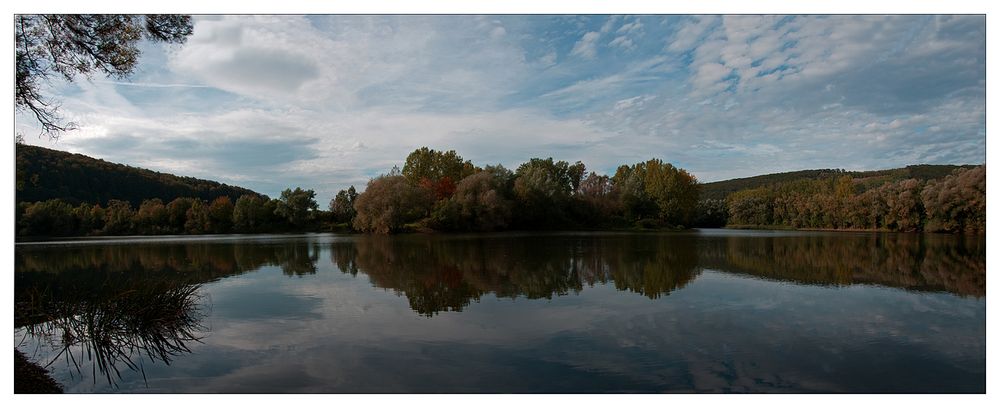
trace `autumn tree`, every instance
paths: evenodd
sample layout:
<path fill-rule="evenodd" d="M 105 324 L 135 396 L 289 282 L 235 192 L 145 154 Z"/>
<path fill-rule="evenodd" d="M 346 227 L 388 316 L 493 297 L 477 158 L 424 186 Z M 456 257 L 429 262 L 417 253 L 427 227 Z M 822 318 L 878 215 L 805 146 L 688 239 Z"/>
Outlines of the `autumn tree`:
<path fill-rule="evenodd" d="M 972 169 L 960 169 L 940 180 L 930 181 L 921 193 L 921 198 L 927 214 L 927 221 L 926 230 L 931 231 L 954 232 L 984 232 L 986 224 L 986 173 L 985 166 L 979 166 Z"/>
<path fill-rule="evenodd" d="M 19 221 L 21 235 L 34 236 L 64 236 L 76 234 L 77 219 L 74 215 L 72 206 L 58 199 L 32 203 L 27 206 Z"/>
<path fill-rule="evenodd" d="M 184 227 L 185 234 L 203 234 L 211 232 L 209 211 L 208 206 L 205 202 L 199 199 L 196 199 L 192 201 L 191 205 L 186 214 L 186 219 Z"/>
<path fill-rule="evenodd" d="M 169 213 L 167 208 L 160 199 L 144 200 L 136 213 L 134 219 L 135 228 L 137 233 L 142 234 L 161 234 L 170 231 L 169 218 Z"/>
<path fill-rule="evenodd" d="M 105 211 L 105 223 L 103 233 L 110 235 L 125 235 L 133 232 L 133 220 L 135 212 L 132 208 L 130 203 L 126 201 L 116 200 L 110 200 Z"/>
<path fill-rule="evenodd" d="M 586 177 L 582 179 L 575 195 L 578 201 L 575 206 L 575 217 L 582 221 L 584 225 L 598 225 L 610 223 L 616 216 L 622 212 L 622 208 L 618 200 L 611 178 L 606 175 L 600 175 L 591 171 Z"/>
<path fill-rule="evenodd" d="M 475 173 L 475 168 L 470 161 L 466 161 L 453 150 L 443 152 L 421 147 L 408 155 L 401 173 L 410 183 L 421 186 L 431 191 L 436 201 L 447 198 L 454 192 L 458 182 L 467 176 Z"/>
<path fill-rule="evenodd" d="M 196 200 L 188 197 L 181 197 L 173 200 L 167 205 L 168 223 L 171 232 L 176 233 L 181 233 L 185 232 L 185 225 L 187 221 L 187 215 L 188 211 Z"/>
<path fill-rule="evenodd" d="M 354 228 L 360 231 L 384 234 L 399 231 L 404 225 L 420 220 L 429 212 L 434 199 L 428 190 L 421 188 L 410 183 L 404 176 L 390 173 L 376 178 L 369 182 L 364 192 L 358 196 L 354 206 L 356 213 L 353 224 Z"/>
<path fill-rule="evenodd" d="M 98 204 L 93 205 L 86 203 L 82 203 L 74 209 L 73 214 L 78 222 L 78 230 L 80 235 L 89 235 L 102 229 L 104 225 L 104 209 Z"/>
<path fill-rule="evenodd" d="M 233 219 L 234 205 L 228 196 L 222 196 L 213 200 L 209 206 L 208 212 L 210 225 L 209 226 L 210 231 L 214 233 L 228 233 L 232 229 Z"/>
<path fill-rule="evenodd" d="M 448 199 L 438 203 L 434 210 L 432 217 L 435 224 L 438 228 L 453 230 L 491 231 L 504 228 L 509 225 L 511 218 L 512 205 L 508 185 L 513 173 L 501 166 L 497 166 L 466 177 L 459 183 L 453 195 Z"/>

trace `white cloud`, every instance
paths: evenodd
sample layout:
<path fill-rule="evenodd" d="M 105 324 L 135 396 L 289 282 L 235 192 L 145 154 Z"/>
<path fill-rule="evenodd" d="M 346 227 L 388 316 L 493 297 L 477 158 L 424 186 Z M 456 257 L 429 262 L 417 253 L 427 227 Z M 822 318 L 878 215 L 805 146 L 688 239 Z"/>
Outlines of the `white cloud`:
<path fill-rule="evenodd" d="M 408 152 L 420 146 L 454 150 L 478 164 L 501 163 L 512 167 L 533 156 L 582 161 L 596 171 L 613 171 L 615 165 L 658 156 L 693 171 L 702 181 L 816 167 L 845 167 L 844 161 L 870 168 L 929 162 L 970 163 L 985 160 L 985 19 L 979 16 L 933 17 L 834 16 L 782 17 L 754 16 L 669 18 L 610 18 L 587 25 L 588 19 L 570 20 L 557 31 L 542 17 L 329 16 L 215 17 L 197 17 L 195 35 L 182 47 L 144 59 L 135 84 L 81 80 L 60 88 L 63 114 L 82 125 L 53 146 L 116 161 L 247 186 L 269 194 L 294 185 L 317 189 L 323 201 L 350 183 L 362 188 L 369 177 L 401 164 Z M 20 113 L 15 128 L 31 135 L 32 124 Z M 603 44 L 631 51 L 604 54 L 597 48 Z M 557 54 L 572 44 L 571 59 Z"/>
<path fill-rule="evenodd" d="M 614 47 L 618 47 L 627 50 L 631 50 L 635 48 L 635 45 L 631 39 L 623 35 L 624 36 L 619 36 L 612 40 L 608 45 Z"/>
<path fill-rule="evenodd" d="M 596 48 L 598 39 L 599 39 L 601 34 L 597 32 L 588 32 L 581 37 L 581 38 L 573 47 L 570 54 L 580 56 L 584 58 L 591 59 L 595 57 L 597 52 Z"/>

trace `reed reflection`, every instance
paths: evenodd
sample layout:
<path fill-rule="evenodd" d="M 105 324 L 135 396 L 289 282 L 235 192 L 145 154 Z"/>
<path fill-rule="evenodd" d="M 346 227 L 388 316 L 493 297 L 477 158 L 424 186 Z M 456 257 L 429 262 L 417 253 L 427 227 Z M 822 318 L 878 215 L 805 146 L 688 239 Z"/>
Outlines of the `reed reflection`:
<path fill-rule="evenodd" d="M 62 358 L 80 373 L 86 360 L 91 362 L 95 383 L 99 372 L 112 386 L 121 376 L 122 367 L 141 372 L 145 380 L 144 359 L 169 365 L 174 356 L 189 352 L 188 343 L 200 341 L 205 329 L 200 324 L 206 310 L 198 293 L 199 284 L 180 284 L 165 280 L 128 280 L 117 284 L 109 281 L 100 293 L 67 290 L 55 296 L 57 292 L 49 288 L 36 286 L 24 289 L 21 301 L 16 308 L 16 325 L 21 324 L 14 332 L 41 343 L 51 345 L 56 352 L 45 365 L 50 365 Z"/>
<path fill-rule="evenodd" d="M 200 285 L 223 278 L 259 269 L 264 266 L 277 266 L 289 277 L 315 274 L 320 248 L 296 241 L 278 244 L 205 244 L 92 245 L 28 248 L 19 248 L 15 253 L 15 334 L 39 344 L 49 345 L 53 351 L 42 363 L 45 367 L 62 359 L 78 373 L 90 362 L 95 381 L 99 374 L 115 387 L 125 368 L 145 374 L 143 360 L 168 364 L 178 355 L 190 352 L 189 343 L 200 341 L 209 331 L 200 323 L 211 308 L 210 302 L 199 294 Z"/>

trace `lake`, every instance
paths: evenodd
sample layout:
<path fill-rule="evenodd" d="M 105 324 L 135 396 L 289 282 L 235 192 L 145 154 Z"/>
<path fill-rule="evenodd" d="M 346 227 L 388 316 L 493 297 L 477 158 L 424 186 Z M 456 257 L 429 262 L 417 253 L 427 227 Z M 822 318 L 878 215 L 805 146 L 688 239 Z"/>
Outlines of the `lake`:
<path fill-rule="evenodd" d="M 986 386 L 986 237 L 879 233 L 703 230 L 677 233 L 522 233 L 376 236 L 331 234 L 120 238 L 17 244 L 15 250 L 15 346 L 32 360 L 48 367 L 54 379 L 72 393 L 657 393 L 661 392 L 984 393 Z"/>

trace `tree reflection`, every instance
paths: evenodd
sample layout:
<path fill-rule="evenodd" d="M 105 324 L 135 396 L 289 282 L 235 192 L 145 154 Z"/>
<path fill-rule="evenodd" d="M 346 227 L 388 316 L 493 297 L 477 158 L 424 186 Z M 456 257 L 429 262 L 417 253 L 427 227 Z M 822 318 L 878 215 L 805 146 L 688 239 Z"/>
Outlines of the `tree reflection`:
<path fill-rule="evenodd" d="M 459 311 L 488 293 L 504 298 L 550 299 L 554 296 L 580 292 L 584 287 L 613 282 L 618 289 L 638 293 L 654 299 L 682 287 L 696 276 L 699 270 L 695 241 L 675 236 L 657 235 L 624 235 L 600 238 L 579 236 L 529 235 L 516 237 L 494 236 L 460 237 L 420 236 L 362 236 L 353 243 L 334 243 L 331 247 L 333 261 L 341 271 L 362 271 L 374 286 L 393 290 L 398 295 L 405 296 L 414 311 L 429 317 L 443 311 Z"/>
<path fill-rule="evenodd" d="M 808 284 L 843 286 L 855 284 L 872 284 L 918 291 L 942 291 L 964 296 L 985 297 L 985 237 L 895 233 L 867 234 L 829 234 L 764 237 L 735 236 L 703 240 L 700 245 L 701 261 L 706 267 L 764 278 Z"/>
<path fill-rule="evenodd" d="M 364 274 L 373 285 L 406 297 L 413 311 L 429 317 L 444 311 L 460 311 L 489 294 L 502 298 L 546 299 L 580 292 L 591 286 L 609 284 L 620 290 L 658 299 L 684 287 L 705 269 L 810 285 L 874 284 L 909 290 L 949 292 L 963 296 L 985 297 L 985 237 L 920 234 L 834 233 L 748 234 L 735 232 L 726 234 L 662 233 L 641 234 L 621 233 L 355 236 L 335 239 L 322 249 L 313 239 L 211 243 L 167 243 L 136 245 L 84 245 L 35 249 L 19 247 L 15 254 L 15 323 L 18 327 L 45 322 L 51 317 L 33 310 L 39 296 L 61 302 L 88 293 L 91 300 L 115 298 L 127 288 L 158 288 L 149 282 L 167 281 L 175 288 L 196 285 L 270 266 L 279 268 L 285 275 L 302 277 L 316 274 L 322 250 L 329 248 L 332 267 L 351 275 Z"/>
<path fill-rule="evenodd" d="M 613 284 L 615 288 L 658 299 L 686 286 L 704 268 L 802 284 L 831 285 L 874 284 L 910 290 L 948 292 L 964 296 L 985 297 L 985 243 L 983 237 L 906 234 L 795 234 L 783 236 L 660 234 L 423 236 L 360 236 L 353 242 L 339 242 L 331 245 L 331 256 L 337 268 L 351 274 L 364 273 L 373 285 L 406 297 L 414 311 L 429 317 L 443 311 L 460 311 L 487 293 L 502 298 L 548 298 L 582 291 L 586 285 Z"/>

